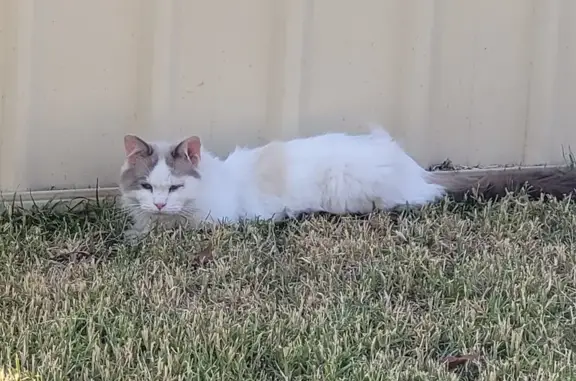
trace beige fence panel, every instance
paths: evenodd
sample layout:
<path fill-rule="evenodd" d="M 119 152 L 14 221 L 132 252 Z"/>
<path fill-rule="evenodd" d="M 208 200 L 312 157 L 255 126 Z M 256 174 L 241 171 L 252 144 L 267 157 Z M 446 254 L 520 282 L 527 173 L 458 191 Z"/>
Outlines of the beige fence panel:
<path fill-rule="evenodd" d="M 382 123 L 423 166 L 448 159 L 466 165 L 562 163 L 563 151 L 576 144 L 576 0 L 172 0 L 0 0 L 0 190 L 88 189 L 98 181 L 101 186 L 115 186 L 122 157 L 122 136 L 130 131 L 151 139 L 201 135 L 207 147 L 224 156 L 238 144 L 254 145 L 274 139 L 332 131 L 362 131 L 361 123 L 372 121 Z"/>

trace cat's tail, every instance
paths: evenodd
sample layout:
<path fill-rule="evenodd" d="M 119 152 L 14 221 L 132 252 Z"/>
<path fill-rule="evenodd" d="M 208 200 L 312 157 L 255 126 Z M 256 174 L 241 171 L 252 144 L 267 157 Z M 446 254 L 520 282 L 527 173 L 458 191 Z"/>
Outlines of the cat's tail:
<path fill-rule="evenodd" d="M 516 193 L 523 187 L 528 195 L 532 198 L 539 198 L 542 193 L 561 199 L 565 196 L 576 192 L 576 170 L 565 167 L 543 167 L 539 168 L 533 168 L 497 170 L 476 173 L 467 171 L 463 172 L 442 171 L 428 172 L 429 182 L 442 186 L 446 195 L 459 202 L 471 194 L 476 193 L 485 199 L 496 199 L 506 196 L 507 192 Z"/>

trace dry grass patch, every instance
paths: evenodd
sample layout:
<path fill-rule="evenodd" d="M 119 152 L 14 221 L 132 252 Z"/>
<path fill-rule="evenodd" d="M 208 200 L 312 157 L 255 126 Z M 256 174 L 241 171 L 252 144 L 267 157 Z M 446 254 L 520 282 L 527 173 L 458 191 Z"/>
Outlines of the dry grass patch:
<path fill-rule="evenodd" d="M 6 375 L 24 372 L 50 380 L 440 380 L 563 380 L 574 379 L 576 335 L 575 205 L 569 202 L 528 202 L 519 196 L 498 203 L 456 204 L 448 202 L 422 210 L 375 214 L 365 218 L 332 218 L 319 216 L 275 226 L 264 223 L 219 229 L 211 235 L 176 231 L 155 233 L 137 247 L 125 246 L 119 237 L 126 220 L 107 205 L 90 205 L 86 211 L 59 215 L 45 209 L 1 217 L 0 226 L 0 363 Z M 473 354 L 479 356 L 461 365 L 443 363 L 445 357 Z"/>

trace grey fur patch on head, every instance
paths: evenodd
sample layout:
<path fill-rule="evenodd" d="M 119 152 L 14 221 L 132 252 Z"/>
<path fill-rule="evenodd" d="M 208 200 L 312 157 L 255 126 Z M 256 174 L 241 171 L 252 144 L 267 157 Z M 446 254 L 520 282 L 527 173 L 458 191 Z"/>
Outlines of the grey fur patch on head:
<path fill-rule="evenodd" d="M 142 182 L 145 182 L 147 177 L 157 164 L 160 158 L 163 158 L 173 174 L 178 177 L 191 176 L 197 179 L 201 178 L 196 166 L 191 161 L 181 150 L 181 143 L 171 146 L 167 149 L 141 141 L 147 148 L 135 153 L 131 163 L 126 165 L 126 169 L 122 171 L 120 178 L 120 188 L 122 192 L 134 191 L 141 189 Z"/>
<path fill-rule="evenodd" d="M 191 176 L 197 179 L 201 178 L 196 166 L 194 164 L 186 154 L 182 147 L 187 141 L 183 141 L 171 148 L 169 152 L 165 156 L 166 163 L 171 169 L 175 176 Z"/>
<path fill-rule="evenodd" d="M 157 164 L 159 159 L 157 152 L 151 147 L 150 150 L 136 154 L 137 155 L 134 159 L 134 163 L 129 165 L 121 174 L 120 179 L 120 188 L 122 192 L 133 191 L 141 189 L 141 183 L 145 181 L 147 177 Z"/>

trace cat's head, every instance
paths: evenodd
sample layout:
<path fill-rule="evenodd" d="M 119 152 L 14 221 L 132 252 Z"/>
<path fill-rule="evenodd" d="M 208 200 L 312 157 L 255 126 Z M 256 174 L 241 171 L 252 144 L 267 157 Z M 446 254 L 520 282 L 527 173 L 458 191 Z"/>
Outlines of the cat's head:
<path fill-rule="evenodd" d="M 190 137 L 176 144 L 162 142 L 150 143 L 134 135 L 126 135 L 124 139 L 125 153 L 125 160 L 121 170 L 120 183 L 120 188 L 125 205 L 128 209 L 151 214 L 178 215 L 187 215 L 193 210 L 194 194 L 199 184 L 201 176 L 198 168 L 201 157 L 201 143 L 198 137 Z"/>

